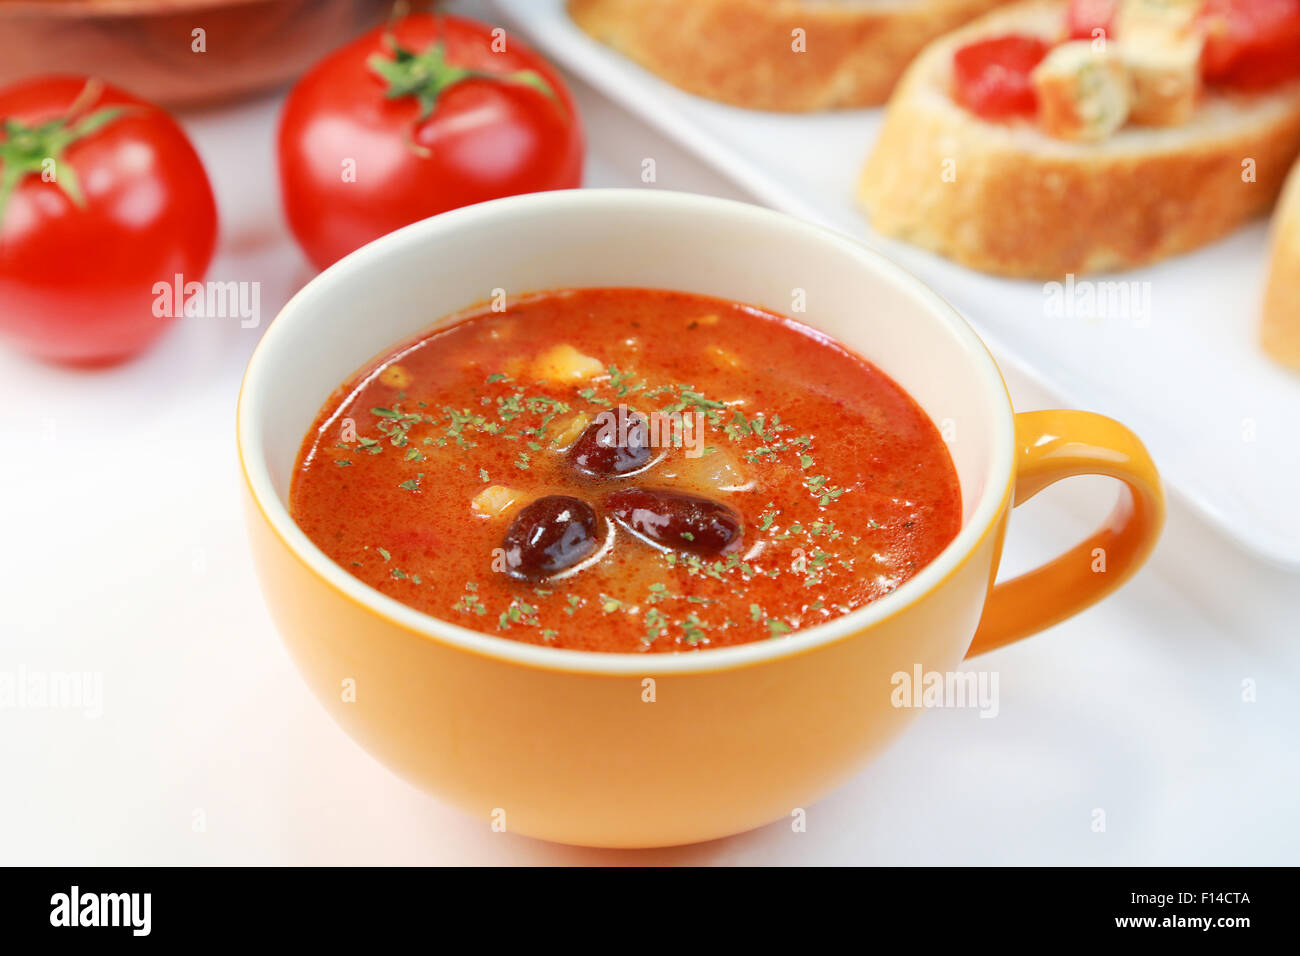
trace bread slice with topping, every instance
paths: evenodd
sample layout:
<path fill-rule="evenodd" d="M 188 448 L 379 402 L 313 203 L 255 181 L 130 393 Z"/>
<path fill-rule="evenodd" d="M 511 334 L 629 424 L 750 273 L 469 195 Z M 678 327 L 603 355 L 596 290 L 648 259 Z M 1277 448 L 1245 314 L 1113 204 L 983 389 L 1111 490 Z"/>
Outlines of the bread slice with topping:
<path fill-rule="evenodd" d="M 1053 105 L 1057 136 L 1043 125 L 1042 99 L 1064 89 L 1073 54 L 1044 61 L 1032 77 L 1039 87 L 1039 114 L 1002 120 L 986 119 L 954 100 L 954 52 L 977 41 L 1010 35 L 1037 37 L 1053 47 L 1065 40 L 1066 4 L 1063 0 L 1034 0 L 998 10 L 932 43 L 909 67 L 890 101 L 882 132 L 860 178 L 859 197 L 877 231 L 920 245 L 976 269 L 1000 275 L 1043 278 L 1135 267 L 1194 249 L 1220 237 L 1271 206 L 1300 147 L 1300 80 L 1253 92 L 1195 91 L 1189 102 L 1187 65 L 1179 47 L 1126 50 L 1125 63 L 1137 64 L 1144 86 L 1135 81 L 1128 87 L 1127 120 L 1109 131 L 1086 124 L 1114 123 L 1121 93 L 1112 83 L 1081 82 L 1074 111 Z M 1065 138 L 1073 123 L 1084 134 Z"/>
<path fill-rule="evenodd" d="M 1285 365 L 1300 372 L 1300 164 L 1296 165 L 1288 180 L 1273 220 L 1271 261 L 1265 294 L 1261 341 L 1266 352 Z"/>
<path fill-rule="evenodd" d="M 909 61 L 931 40 L 1007 0 L 568 0 L 569 14 L 581 29 L 673 84 L 697 95 L 752 109 L 797 112 L 882 104 Z"/>

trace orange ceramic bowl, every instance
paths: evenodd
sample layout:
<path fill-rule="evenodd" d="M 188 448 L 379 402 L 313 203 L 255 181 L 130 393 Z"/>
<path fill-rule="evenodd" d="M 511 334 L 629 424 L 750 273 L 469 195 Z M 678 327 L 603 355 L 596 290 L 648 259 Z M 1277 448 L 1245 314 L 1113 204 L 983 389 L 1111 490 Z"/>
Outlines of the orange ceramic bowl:
<path fill-rule="evenodd" d="M 893 674 L 953 670 L 967 655 L 999 646 L 1071 614 L 1118 586 L 1150 553 L 1164 514 L 1159 479 L 1140 441 L 1112 420 L 1081 412 L 1013 413 L 999 370 L 973 331 L 951 307 L 909 274 L 851 239 L 760 208 L 711 198 L 646 190 L 581 190 L 511 198 L 454 211 L 388 235 L 332 266 L 302 290 L 273 322 L 247 368 L 238 411 L 238 439 L 247 486 L 249 534 L 267 601 L 296 664 L 324 706 L 366 749 L 398 773 L 491 826 L 567 843 L 612 847 L 647 847 L 708 840 L 788 817 L 841 783 L 901 732 L 914 710 L 895 706 Z M 882 367 L 916 399 L 946 435 L 962 488 L 964 525 L 946 551 L 895 591 L 864 609 L 811 629 L 761 643 L 680 654 L 633 655 L 557 650 L 478 633 L 415 611 L 369 588 L 328 559 L 293 523 L 285 504 L 296 452 L 318 409 L 335 387 L 366 361 L 444 316 L 494 293 L 599 285 L 673 288 L 739 300 L 787 313 L 804 300 L 803 319 Z M 1054 480 L 1078 473 L 1106 473 L 1122 480 L 1120 504 L 1093 538 L 1027 576 L 992 588 L 1009 508 Z"/>
<path fill-rule="evenodd" d="M 382 20 L 392 7 L 392 0 L 0 0 L 0 87 L 33 76 L 51 73 L 90 74 L 160 105 L 175 107 L 226 102 L 289 82 L 331 50 Z"/>

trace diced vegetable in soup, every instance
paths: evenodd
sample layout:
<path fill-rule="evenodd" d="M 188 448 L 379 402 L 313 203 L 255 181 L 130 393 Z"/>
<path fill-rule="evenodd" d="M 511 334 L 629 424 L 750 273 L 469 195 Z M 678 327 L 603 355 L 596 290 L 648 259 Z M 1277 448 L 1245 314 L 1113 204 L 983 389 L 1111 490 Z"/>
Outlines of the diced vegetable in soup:
<path fill-rule="evenodd" d="M 640 289 L 585 289 L 537 293 L 511 302 L 507 311 L 473 310 L 393 351 L 340 387 L 322 409 L 301 450 L 291 489 L 291 513 L 307 535 L 332 559 L 368 585 L 422 612 L 487 634 L 552 647 L 615 652 L 688 651 L 776 638 L 835 619 L 892 591 L 935 557 L 956 535 L 962 517 L 958 481 L 946 447 L 933 423 L 899 387 L 871 364 L 797 322 L 753 307 L 685 293 Z"/>

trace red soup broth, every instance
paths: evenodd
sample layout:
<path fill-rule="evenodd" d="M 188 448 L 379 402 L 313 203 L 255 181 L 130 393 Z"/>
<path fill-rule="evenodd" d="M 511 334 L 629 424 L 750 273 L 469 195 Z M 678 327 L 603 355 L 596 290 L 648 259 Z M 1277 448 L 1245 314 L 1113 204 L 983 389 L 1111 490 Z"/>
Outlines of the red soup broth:
<path fill-rule="evenodd" d="M 935 425 L 902 389 L 872 364 L 797 321 L 750 306 L 688 293 L 646 289 L 606 288 L 548 291 L 512 300 L 507 310 L 473 309 L 374 361 L 337 389 L 321 410 L 300 451 L 290 493 L 291 514 L 302 529 L 330 558 L 366 584 L 419 611 L 487 634 L 551 647 L 613 652 L 679 652 L 768 640 L 835 619 L 892 591 L 932 560 L 955 537 L 961 522 L 960 491 L 954 465 Z M 553 573 L 511 565 L 527 551 L 533 503 L 553 494 L 578 500 L 549 514 L 559 520 L 585 514 L 587 525 L 567 528 L 559 549 L 575 545 L 583 560 Z M 646 499 L 687 502 L 698 521 L 659 533 Z M 583 468 L 629 451 L 630 472 Z M 591 442 L 599 423 L 612 426 L 603 444 Z"/>

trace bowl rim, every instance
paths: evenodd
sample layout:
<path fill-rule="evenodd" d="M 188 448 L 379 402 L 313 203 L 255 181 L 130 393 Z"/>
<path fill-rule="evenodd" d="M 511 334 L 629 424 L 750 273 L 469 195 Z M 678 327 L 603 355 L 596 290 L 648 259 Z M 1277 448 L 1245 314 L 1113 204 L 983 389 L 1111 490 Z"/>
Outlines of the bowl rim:
<path fill-rule="evenodd" d="M 272 320 L 252 354 L 242 380 L 236 412 L 236 440 L 241 469 L 251 500 L 273 533 L 298 561 L 341 596 L 416 636 L 481 656 L 537 669 L 606 676 L 688 675 L 752 666 L 801 655 L 857 635 L 910 608 L 936 590 L 976 552 L 1010 504 L 1014 483 L 1014 419 L 1010 397 L 997 363 L 975 331 L 949 303 L 904 268 L 851 236 L 769 209 L 729 199 L 680 192 L 590 188 L 544 192 L 504 198 L 457 209 L 406 226 L 365 245 L 327 268 L 298 291 Z M 427 242 L 476 221 L 552 215 L 624 204 L 642 207 L 669 215 L 729 216 L 741 225 L 778 226 L 806 242 L 832 242 L 900 287 L 947 328 L 974 363 L 987 388 L 1001 397 L 1001 412 L 991 424 L 990 455 L 982 492 L 969 519 L 939 555 L 896 589 L 864 607 L 825 623 L 771 640 L 686 652 L 620 653 L 546 647 L 472 630 L 417 610 L 365 584 L 333 561 L 298 527 L 275 491 L 267 462 L 261 454 L 263 433 L 256 410 L 274 394 L 268 386 L 277 351 L 292 351 L 293 338 L 309 326 L 313 301 L 335 283 L 352 281 L 372 264 L 400 247 Z M 358 367 L 371 356 L 359 357 Z"/>

